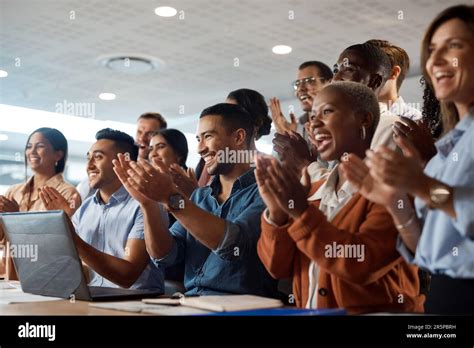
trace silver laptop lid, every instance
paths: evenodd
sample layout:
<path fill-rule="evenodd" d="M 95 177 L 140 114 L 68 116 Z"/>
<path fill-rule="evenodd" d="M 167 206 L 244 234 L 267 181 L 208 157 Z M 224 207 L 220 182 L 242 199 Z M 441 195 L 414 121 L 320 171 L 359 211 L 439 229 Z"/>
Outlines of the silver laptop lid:
<path fill-rule="evenodd" d="M 48 212 L 34 212 L 6 213 L 0 214 L 0 221 L 7 237 L 7 247 L 12 257 L 24 292 L 48 296 L 67 298 L 74 294 L 79 299 L 89 296 L 80 260 L 71 233 L 64 211 L 50 211 Z"/>

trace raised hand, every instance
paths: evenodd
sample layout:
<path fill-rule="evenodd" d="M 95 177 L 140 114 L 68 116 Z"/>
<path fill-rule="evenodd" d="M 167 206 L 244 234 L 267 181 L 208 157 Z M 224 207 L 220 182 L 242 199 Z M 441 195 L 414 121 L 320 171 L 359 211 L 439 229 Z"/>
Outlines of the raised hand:
<path fill-rule="evenodd" d="M 276 98 L 271 98 L 269 105 L 272 119 L 274 123 L 277 133 L 283 134 L 288 131 L 295 131 L 296 133 L 297 127 L 297 121 L 294 113 L 290 113 L 290 122 L 287 121 L 281 110 L 280 101 Z"/>
<path fill-rule="evenodd" d="M 127 181 L 132 187 L 134 189 L 151 200 L 163 203 L 167 203 L 170 195 L 174 192 L 176 192 L 176 188 L 165 164 L 155 158 L 149 163 L 143 159 L 139 159 L 139 162 L 129 161 L 130 169 L 127 170 L 128 177 Z"/>
<path fill-rule="evenodd" d="M 269 180 L 268 169 L 274 159 L 268 156 L 262 155 L 258 154 L 260 155 L 256 155 L 255 161 L 256 165 L 255 175 L 260 195 L 262 198 L 269 211 L 269 217 L 272 221 L 278 225 L 282 225 L 286 223 L 288 219 L 288 215 L 281 209 L 276 199 L 270 190 L 269 190 L 267 181 Z"/>
<path fill-rule="evenodd" d="M 172 164 L 169 169 L 174 182 L 178 189 L 189 198 L 195 189 L 198 188 L 198 182 L 195 173 L 193 169 L 189 168 L 185 171 L 180 165 L 176 164 Z"/>
<path fill-rule="evenodd" d="M 2 195 L 0 195 L 0 212 L 17 212 L 19 211 L 19 207 L 18 203 L 14 200 L 10 200 L 4 196 Z"/>
<path fill-rule="evenodd" d="M 298 175 L 291 169 L 281 164 L 277 160 L 272 160 L 267 170 L 268 174 L 268 179 L 265 181 L 269 191 L 273 196 L 277 202 L 280 208 L 293 218 L 298 218 L 308 207 L 307 199 L 310 188 L 310 178 L 306 166 L 301 173 L 302 179 L 300 182 L 300 175 Z"/>
<path fill-rule="evenodd" d="M 424 176 L 421 158 L 417 150 L 410 141 L 403 137 L 394 137 L 395 143 L 399 146 L 403 153 L 403 155 L 399 153 L 382 146 L 378 147 L 375 152 L 371 150 L 367 151 L 367 165 L 369 168 L 371 176 L 384 183 L 400 190 L 405 191 L 413 195 Z"/>
<path fill-rule="evenodd" d="M 71 218 L 76 208 L 77 195 L 72 197 L 69 201 L 63 196 L 53 187 L 46 186 L 39 189 L 39 196 L 43 204 L 47 210 L 63 210 Z"/>
<path fill-rule="evenodd" d="M 400 192 L 395 188 L 387 185 L 380 181 L 374 179 L 374 177 L 370 174 L 370 170 L 366 163 L 356 155 L 350 154 L 344 158 L 340 165 L 343 175 L 359 192 L 362 196 L 371 201 L 382 205 L 388 208 L 394 206 L 400 196 L 404 196 L 404 192 Z"/>
<path fill-rule="evenodd" d="M 312 162 L 316 160 L 312 154 L 305 139 L 299 134 L 295 132 L 287 132 L 283 134 L 276 133 L 274 138 L 272 141 L 274 145 L 274 151 L 278 153 L 281 160 L 283 162 L 290 166 L 293 166 L 297 172 L 301 172 L 302 168 L 306 167 Z"/>
<path fill-rule="evenodd" d="M 426 122 L 424 121 L 415 122 L 405 117 L 401 117 L 402 121 L 400 123 L 399 121 L 395 122 L 393 126 L 393 130 L 396 136 L 403 138 L 407 140 L 412 143 L 417 150 L 423 162 L 423 168 L 429 160 L 438 152 L 434 144 L 434 140 L 432 136 L 428 126 Z"/>
<path fill-rule="evenodd" d="M 137 190 L 129 183 L 128 178 L 129 180 L 128 170 L 132 170 L 131 169 L 129 162 L 124 154 L 118 154 L 118 160 L 113 160 L 114 167 L 114 171 L 124 187 L 127 191 L 135 200 L 141 204 L 151 203 L 153 201 L 147 197 Z"/>

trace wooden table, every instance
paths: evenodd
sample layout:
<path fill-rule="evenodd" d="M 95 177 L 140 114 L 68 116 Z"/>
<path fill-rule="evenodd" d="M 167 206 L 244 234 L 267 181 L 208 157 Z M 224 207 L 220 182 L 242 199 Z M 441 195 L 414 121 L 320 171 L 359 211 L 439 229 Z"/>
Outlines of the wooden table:
<path fill-rule="evenodd" d="M 148 315 L 148 314 L 137 313 L 103 309 L 89 306 L 89 302 L 83 301 L 76 301 L 72 303 L 68 300 L 57 300 L 59 301 L 36 302 L 32 303 L 10 304 L 0 304 L 0 315 L 37 315 L 41 316 L 48 315 L 98 315 L 127 316 Z"/>

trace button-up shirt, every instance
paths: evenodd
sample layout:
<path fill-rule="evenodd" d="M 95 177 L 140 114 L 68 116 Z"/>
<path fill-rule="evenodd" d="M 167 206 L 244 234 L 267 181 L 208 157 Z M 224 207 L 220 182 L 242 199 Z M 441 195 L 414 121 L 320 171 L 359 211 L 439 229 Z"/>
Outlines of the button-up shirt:
<path fill-rule="evenodd" d="M 422 119 L 422 115 L 421 111 L 407 104 L 401 96 L 399 96 L 394 102 L 390 104 L 390 112 L 396 115 L 408 118 L 414 121 L 417 121 Z"/>
<path fill-rule="evenodd" d="M 5 195 L 8 199 L 16 201 L 19 205 L 19 211 L 47 211 L 42 202 L 37 191 L 33 190 L 34 176 L 32 176 L 26 183 L 18 184 L 9 188 Z M 62 173 L 58 173 L 46 181 L 45 185 L 56 189 L 64 198 L 70 202 L 74 201 L 76 207 L 80 206 L 81 202 L 79 194 L 74 187 L 65 181 Z"/>
<path fill-rule="evenodd" d="M 122 185 L 109 199 L 107 204 L 102 203 L 98 189 L 94 195 L 87 198 L 73 216 L 72 221 L 78 235 L 87 243 L 96 249 L 104 253 L 120 258 L 124 259 L 126 255 L 126 245 L 129 239 L 144 239 L 144 226 L 143 215 L 138 202 L 132 198 Z M 135 289 L 142 288 L 164 290 L 164 279 L 162 270 L 154 266 L 150 259 L 150 261 L 139 277 L 131 287 Z M 91 269 L 92 276 L 89 285 L 94 286 L 117 287 L 119 286 L 103 277 Z M 162 220 L 166 227 L 168 225 L 167 214 L 162 207 Z"/>
<path fill-rule="evenodd" d="M 398 251 L 408 260 L 433 273 L 444 274 L 454 278 L 474 278 L 474 125 L 474 109 L 468 114 L 454 128 L 436 143 L 438 153 L 430 160 L 425 169 L 425 174 L 453 187 L 453 201 L 456 218 L 452 218 L 440 210 L 429 210 L 425 202 L 417 198 L 415 202 L 417 213 L 423 224 L 423 230 L 414 256 L 399 237 L 398 244 Z"/>
<path fill-rule="evenodd" d="M 190 199 L 200 208 L 226 220 L 226 225 L 224 237 L 216 249 L 212 250 L 201 243 L 177 221 L 170 229 L 174 241 L 170 253 L 162 259 L 153 259 L 157 267 L 171 265 L 184 260 L 185 268 L 184 284 L 187 294 L 198 294 L 203 295 L 232 293 L 251 294 L 266 296 L 275 296 L 277 282 L 269 275 L 258 257 L 256 245 L 260 235 L 260 217 L 265 207 L 258 191 L 253 170 L 253 168 L 239 177 L 234 183 L 229 198 L 221 204 L 216 197 L 220 193 L 221 187 L 219 176 L 215 176 L 209 186 L 199 188 L 194 191 Z"/>
<path fill-rule="evenodd" d="M 333 219 L 352 197 L 357 190 L 350 185 L 349 181 L 345 181 L 338 191 L 336 191 L 336 184 L 339 178 L 338 165 L 330 172 L 330 173 L 326 181 L 312 196 L 308 198 L 308 201 L 315 201 L 320 200 L 319 210 L 327 217 L 328 221 L 332 221 Z M 317 308 L 317 296 L 319 267 L 314 261 L 311 261 L 308 272 L 309 278 L 308 300 L 306 304 L 306 308 Z M 321 288 L 320 291 L 325 289 Z"/>

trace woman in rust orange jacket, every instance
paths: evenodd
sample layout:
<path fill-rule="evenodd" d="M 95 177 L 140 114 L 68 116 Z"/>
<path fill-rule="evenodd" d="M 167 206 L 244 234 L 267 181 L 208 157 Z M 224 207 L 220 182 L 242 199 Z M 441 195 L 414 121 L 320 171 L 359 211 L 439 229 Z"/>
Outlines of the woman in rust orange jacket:
<path fill-rule="evenodd" d="M 275 278 L 293 278 L 293 291 L 298 307 L 315 308 L 344 308 L 351 314 L 371 312 L 422 312 L 424 297 L 419 294 L 419 282 L 416 267 L 407 264 L 396 251 L 397 231 L 391 217 L 384 207 L 369 201 L 356 192 L 346 180 L 337 165 L 324 180 L 315 183 L 310 187 L 308 174 L 304 169 L 302 183 L 290 166 L 280 164 L 274 159 L 258 157 L 256 175 L 261 195 L 268 207 L 262 217 L 262 230 L 258 245 L 258 254 L 269 272 Z M 379 108 L 376 96 L 367 86 L 353 82 L 336 82 L 326 87 L 316 97 L 310 117 L 310 129 L 316 139 L 320 157 L 326 161 L 339 160 L 344 161 L 349 152 L 364 157 L 379 119 Z"/>

